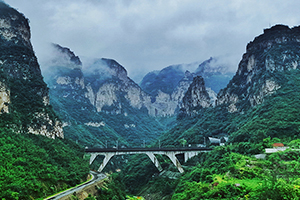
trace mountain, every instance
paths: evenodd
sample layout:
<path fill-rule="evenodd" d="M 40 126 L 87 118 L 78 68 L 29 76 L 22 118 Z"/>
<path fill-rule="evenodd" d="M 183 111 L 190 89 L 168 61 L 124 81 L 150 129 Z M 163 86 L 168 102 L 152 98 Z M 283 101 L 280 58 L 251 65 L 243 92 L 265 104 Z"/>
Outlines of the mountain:
<path fill-rule="evenodd" d="M 217 94 L 220 90 L 226 87 L 226 86 L 232 78 L 234 74 L 229 70 L 229 66 L 225 64 L 224 64 L 216 58 L 210 58 L 201 63 L 195 71 L 195 75 L 197 76 L 201 76 L 204 78 L 205 82 L 207 88 L 209 88 Z"/>
<path fill-rule="evenodd" d="M 140 84 L 141 88 L 146 92 L 152 96 L 157 96 L 159 92 L 160 91 L 167 94 L 171 95 L 173 91 L 176 87 L 177 86 L 179 81 L 185 76 L 184 70 L 182 65 L 173 65 L 165 68 L 160 71 L 154 71 L 147 74 L 146 75 L 142 80 Z"/>
<path fill-rule="evenodd" d="M 228 134 L 231 142 L 243 142 L 251 146 L 269 136 L 282 138 L 287 137 L 298 137 L 298 132 L 297 130 L 300 126 L 297 121 L 297 99 L 300 98 L 298 91 L 299 79 L 299 66 L 298 68 L 300 50 L 299 45 L 299 27 L 290 28 L 283 25 L 277 25 L 265 30 L 262 35 L 258 36 L 251 42 L 247 45 L 247 49 L 240 62 L 237 72 L 227 86 L 218 93 L 215 107 L 195 107 L 193 111 L 197 115 L 185 115 L 180 113 L 178 117 L 177 125 L 161 137 L 162 145 L 167 144 L 179 144 L 179 140 L 183 138 L 190 143 L 198 144 L 203 143 L 203 137 L 220 137 Z M 189 102 L 198 102 L 198 96 L 187 92 L 184 99 L 189 99 Z M 198 92 L 204 91 L 202 87 L 198 87 Z M 258 152 L 258 149 L 254 150 L 249 147 L 249 151 Z"/>
<path fill-rule="evenodd" d="M 104 58 L 96 59 L 90 64 L 83 69 L 81 59 L 69 49 L 56 44 L 52 45 L 53 49 L 53 56 L 43 69 L 45 77 L 50 89 L 50 99 L 53 107 L 61 118 L 64 124 L 64 131 L 67 138 L 71 138 L 85 145 L 92 146 L 107 146 L 111 147 L 117 145 L 124 146 L 141 145 L 143 141 L 148 142 L 155 140 L 160 133 L 166 130 L 175 117 L 166 118 L 159 121 L 161 114 L 158 110 L 158 106 L 151 102 L 150 96 L 146 93 L 133 81 L 128 77 L 126 69 L 114 60 Z"/>
<path fill-rule="evenodd" d="M 0 36 L 0 88 L 0 106 L 1 112 L 0 117 L 1 126 L 4 127 L 10 128 L 15 132 L 21 132 L 37 134 L 41 134 L 51 138 L 60 137 L 64 137 L 61 124 L 56 115 L 55 115 L 49 102 L 49 92 L 47 86 L 43 80 L 38 62 L 33 50 L 30 40 L 30 29 L 27 18 L 22 14 L 0 1 L 0 19 L 1 23 Z"/>
<path fill-rule="evenodd" d="M 201 63 L 197 62 L 188 64 L 172 65 L 165 68 L 160 71 L 154 71 L 147 74 L 142 80 L 140 84 L 141 88 L 151 96 L 152 102 L 157 102 L 160 106 L 160 110 L 164 110 L 166 115 L 177 115 L 179 111 L 183 105 L 183 95 L 187 92 L 190 85 L 193 81 L 193 78 L 199 76 L 203 77 L 205 82 L 206 88 L 212 105 L 215 105 L 215 101 L 217 98 L 217 94 L 221 88 L 225 88 L 228 83 L 233 75 L 229 70 L 229 68 L 227 65 L 223 64 L 215 58 L 211 58 Z M 187 69 L 196 69 L 195 72 L 191 72 Z"/>
<path fill-rule="evenodd" d="M 226 104 L 230 112 L 240 111 L 248 107 L 252 107 L 262 103 L 265 97 L 271 95 L 282 86 L 282 80 L 280 76 L 278 76 L 279 73 L 289 71 L 293 69 L 298 69 L 299 57 L 299 27 L 290 28 L 284 25 L 277 25 L 263 31 L 265 33 L 257 37 L 251 42 L 247 46 L 246 52 L 239 64 L 237 72 L 226 88 L 221 91 L 218 95 L 217 105 L 221 105 Z"/>

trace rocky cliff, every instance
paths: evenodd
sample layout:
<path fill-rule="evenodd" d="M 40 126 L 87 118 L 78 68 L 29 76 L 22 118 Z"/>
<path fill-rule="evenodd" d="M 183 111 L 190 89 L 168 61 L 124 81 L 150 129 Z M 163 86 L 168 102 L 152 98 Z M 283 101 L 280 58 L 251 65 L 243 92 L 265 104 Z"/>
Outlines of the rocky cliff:
<path fill-rule="evenodd" d="M 151 106 L 151 101 L 150 96 L 145 93 L 138 85 L 127 76 L 127 72 L 123 66 L 122 66 L 114 60 L 108 59 L 98 59 L 90 66 L 85 70 L 85 83 L 87 91 L 86 96 L 90 101 L 92 105 L 94 105 L 98 112 L 104 111 L 113 114 L 118 114 L 125 113 L 126 111 L 125 107 L 130 106 L 137 109 L 146 108 L 151 116 L 153 112 L 153 108 Z"/>
<path fill-rule="evenodd" d="M 194 115 L 198 113 L 201 109 L 202 108 L 206 108 L 211 106 L 211 100 L 205 86 L 204 79 L 200 76 L 195 76 L 192 83 L 189 87 L 182 100 L 182 105 L 181 112 L 184 112 L 189 115 Z"/>
<path fill-rule="evenodd" d="M 30 29 L 27 18 L 14 9 L 2 2 L 0 2 L 0 85 L 0 93 L 1 123 L 17 132 L 27 132 L 35 134 L 41 134 L 52 138 L 64 136 L 61 125 L 55 114 L 54 114 L 49 102 L 48 88 L 43 79 L 40 68 L 33 50 L 30 40 Z"/>
<path fill-rule="evenodd" d="M 227 105 L 227 107 L 230 112 L 234 112 L 242 110 L 250 106 L 254 106 L 263 102 L 265 96 L 267 96 L 273 93 L 281 87 L 281 81 L 276 74 L 286 71 L 288 71 L 299 68 L 298 64 L 300 60 L 299 56 L 300 52 L 299 44 L 300 40 L 300 27 L 289 28 L 288 26 L 280 25 L 275 26 L 264 30 L 263 34 L 257 37 L 247 45 L 246 52 L 243 56 L 235 75 L 226 88 L 220 91 L 218 95 L 217 104 L 220 105 Z"/>

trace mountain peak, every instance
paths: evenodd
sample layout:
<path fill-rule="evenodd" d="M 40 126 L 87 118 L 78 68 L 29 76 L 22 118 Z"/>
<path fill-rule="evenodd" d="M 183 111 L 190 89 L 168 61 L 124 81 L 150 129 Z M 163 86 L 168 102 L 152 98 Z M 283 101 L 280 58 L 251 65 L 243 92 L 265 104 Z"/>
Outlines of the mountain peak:
<path fill-rule="evenodd" d="M 182 101 L 183 101 L 183 105 L 180 112 L 184 112 L 188 115 L 190 115 L 197 114 L 200 109 L 203 108 L 209 107 L 211 106 L 210 102 L 211 100 L 207 91 L 205 85 L 203 77 L 199 76 L 193 77 L 193 81 L 189 87 Z"/>
<path fill-rule="evenodd" d="M 78 56 L 74 55 L 76 54 L 68 48 L 67 47 L 63 47 L 58 44 L 52 44 L 55 50 L 54 55 L 55 53 L 55 57 L 51 60 L 52 64 L 52 65 L 63 66 L 67 66 L 70 68 L 80 68 L 82 67 L 82 63 Z"/>

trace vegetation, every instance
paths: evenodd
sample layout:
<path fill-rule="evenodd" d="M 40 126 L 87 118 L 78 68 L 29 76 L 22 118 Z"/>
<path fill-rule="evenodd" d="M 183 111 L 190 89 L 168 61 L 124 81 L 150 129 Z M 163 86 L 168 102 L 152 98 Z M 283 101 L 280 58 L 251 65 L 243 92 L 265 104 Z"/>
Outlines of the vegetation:
<path fill-rule="evenodd" d="M 0 181 L 0 196 L 6 200 L 15 199 L 21 199 L 23 200 L 42 197 L 55 193 L 85 181 L 89 172 L 88 161 L 83 159 L 84 150 L 73 142 L 65 139 L 50 139 L 43 136 L 28 134 L 17 134 L 13 133 L 8 130 L 1 128 L 0 133 L 0 150 L 1 154 L 0 161 L 1 162 L 0 171 L 1 176 Z"/>
<path fill-rule="evenodd" d="M 260 160 L 237 153 L 232 153 L 234 146 L 229 146 L 225 147 L 220 147 L 206 155 L 202 155 L 199 158 L 199 164 L 195 167 L 192 168 L 181 178 L 179 183 L 171 200 L 196 199 L 235 199 L 239 198 L 244 199 L 296 199 L 300 196 L 299 167 L 298 160 L 299 152 L 290 150 L 283 152 L 270 155 L 264 160 Z M 291 141 L 291 143 L 295 143 L 295 141 Z"/>

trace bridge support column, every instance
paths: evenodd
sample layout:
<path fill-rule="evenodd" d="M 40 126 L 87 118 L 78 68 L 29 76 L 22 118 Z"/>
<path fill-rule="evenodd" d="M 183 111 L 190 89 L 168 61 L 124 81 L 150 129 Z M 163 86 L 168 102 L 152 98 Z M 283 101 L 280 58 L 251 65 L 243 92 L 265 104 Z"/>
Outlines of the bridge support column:
<path fill-rule="evenodd" d="M 94 160 L 97 156 L 98 155 L 100 154 L 97 153 L 91 153 L 91 155 L 89 163 L 91 165 Z"/>
<path fill-rule="evenodd" d="M 168 152 L 164 155 L 167 155 L 173 163 L 177 168 L 181 174 L 182 173 L 184 172 L 184 171 L 178 159 L 176 158 L 175 153 L 171 152 Z"/>
<path fill-rule="evenodd" d="M 100 173 L 102 171 L 109 161 L 115 154 L 113 153 L 105 153 L 105 155 L 103 156 L 105 156 L 103 161 L 98 170 Z"/>
<path fill-rule="evenodd" d="M 185 162 L 189 159 L 199 154 L 199 152 L 185 152 L 184 155 L 184 162 Z"/>
<path fill-rule="evenodd" d="M 153 153 L 148 152 L 146 153 L 151 160 L 154 164 L 156 167 L 160 172 L 163 171 L 163 170 L 159 162 Z"/>

